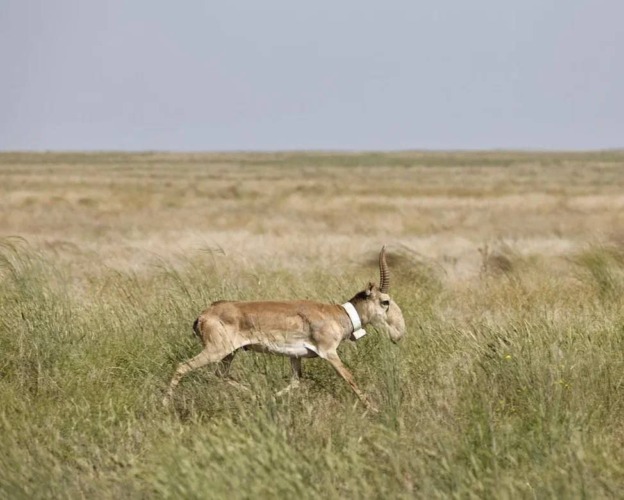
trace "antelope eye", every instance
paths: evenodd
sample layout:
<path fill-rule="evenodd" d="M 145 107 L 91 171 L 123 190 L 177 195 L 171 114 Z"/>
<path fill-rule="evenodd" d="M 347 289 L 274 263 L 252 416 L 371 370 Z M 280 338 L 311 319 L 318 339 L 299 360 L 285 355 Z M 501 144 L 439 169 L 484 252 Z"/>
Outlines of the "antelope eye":
<path fill-rule="evenodd" d="M 387 307 L 389 307 L 390 303 L 390 301 L 388 300 L 382 300 L 381 302 L 382 306 Z"/>

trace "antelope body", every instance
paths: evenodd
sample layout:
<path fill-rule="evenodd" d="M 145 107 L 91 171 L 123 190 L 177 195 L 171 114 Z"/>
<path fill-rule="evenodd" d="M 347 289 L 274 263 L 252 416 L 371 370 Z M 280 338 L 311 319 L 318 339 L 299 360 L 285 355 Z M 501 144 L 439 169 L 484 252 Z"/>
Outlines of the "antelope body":
<path fill-rule="evenodd" d="M 389 276 L 384 247 L 379 255 L 381 287 L 371 283 L 343 305 L 330 304 L 308 301 L 272 301 L 250 302 L 220 301 L 214 303 L 196 319 L 193 328 L 203 345 L 203 350 L 196 356 L 178 365 L 162 403 L 166 405 L 170 402 L 174 389 L 185 374 L 210 363 L 222 362 L 220 370 L 222 375 L 227 376 L 230 365 L 237 351 L 241 349 L 284 355 L 290 357 L 294 380 L 286 390 L 296 385 L 301 375 L 301 359 L 307 357 L 320 357 L 328 361 L 368 408 L 373 407 L 337 355 L 337 346 L 346 339 L 354 340 L 365 332 L 358 328 L 369 324 L 385 331 L 395 343 L 405 335 L 405 324 L 401 310 L 388 294 Z"/>

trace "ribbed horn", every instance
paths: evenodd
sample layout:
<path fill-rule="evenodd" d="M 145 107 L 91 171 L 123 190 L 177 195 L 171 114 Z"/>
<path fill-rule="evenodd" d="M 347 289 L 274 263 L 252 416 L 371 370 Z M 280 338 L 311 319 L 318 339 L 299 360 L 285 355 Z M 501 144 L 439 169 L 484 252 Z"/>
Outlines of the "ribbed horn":
<path fill-rule="evenodd" d="M 385 244 L 381 250 L 379 257 L 380 273 L 380 289 L 382 293 L 388 293 L 389 286 L 390 280 L 390 275 L 385 255 Z"/>

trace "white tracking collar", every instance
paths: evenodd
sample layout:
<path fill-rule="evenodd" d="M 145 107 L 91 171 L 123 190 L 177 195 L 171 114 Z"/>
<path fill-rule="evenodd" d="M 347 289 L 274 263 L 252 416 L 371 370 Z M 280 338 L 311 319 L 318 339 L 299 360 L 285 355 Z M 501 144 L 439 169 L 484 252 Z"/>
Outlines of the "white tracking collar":
<path fill-rule="evenodd" d="M 353 326 L 353 331 L 352 336 L 357 340 L 364 336 L 367 332 L 362 328 L 361 320 L 354 306 L 350 302 L 346 302 L 340 306 L 345 310 L 348 315 Z"/>

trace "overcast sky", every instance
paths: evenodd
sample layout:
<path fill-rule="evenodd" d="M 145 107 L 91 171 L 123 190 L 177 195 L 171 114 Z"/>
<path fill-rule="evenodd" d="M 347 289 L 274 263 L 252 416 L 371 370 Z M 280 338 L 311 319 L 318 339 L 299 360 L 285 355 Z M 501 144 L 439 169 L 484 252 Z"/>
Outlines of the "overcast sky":
<path fill-rule="evenodd" d="M 0 0 L 0 150 L 131 150 L 442 149 L 512 148 L 531 149 L 592 149 L 624 147 L 624 0 L 454 0 L 420 1 L 320 0 L 301 2 L 290 0 L 235 1 L 75 0 Z"/>

